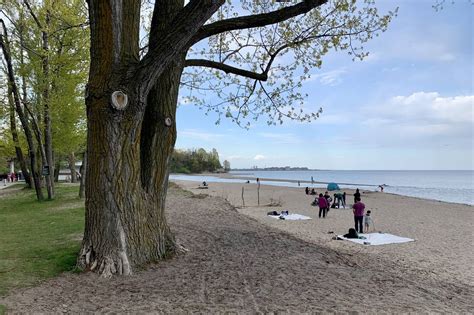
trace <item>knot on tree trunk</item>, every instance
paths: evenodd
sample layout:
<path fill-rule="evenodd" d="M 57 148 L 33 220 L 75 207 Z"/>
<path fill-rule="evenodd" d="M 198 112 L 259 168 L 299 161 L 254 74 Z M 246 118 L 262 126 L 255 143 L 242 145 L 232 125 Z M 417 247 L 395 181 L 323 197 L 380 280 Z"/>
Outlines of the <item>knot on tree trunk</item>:
<path fill-rule="evenodd" d="M 114 91 L 111 96 L 111 99 L 112 105 L 115 109 L 119 110 L 123 110 L 127 107 L 128 103 L 128 95 L 121 91 Z"/>

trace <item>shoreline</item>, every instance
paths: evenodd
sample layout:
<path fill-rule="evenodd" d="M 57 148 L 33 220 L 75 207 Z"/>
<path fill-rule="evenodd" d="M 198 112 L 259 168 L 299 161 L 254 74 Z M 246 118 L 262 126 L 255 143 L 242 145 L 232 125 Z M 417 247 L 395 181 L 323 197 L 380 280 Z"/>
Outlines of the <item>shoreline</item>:
<path fill-rule="evenodd" d="M 256 177 L 238 177 L 228 173 L 203 173 L 199 174 L 195 173 L 190 174 L 174 173 L 169 175 L 180 176 L 190 176 L 188 177 L 197 176 L 203 176 L 220 178 L 225 179 L 236 179 L 245 181 L 249 179 L 250 183 L 240 183 L 243 184 L 255 184 Z M 381 192 L 377 190 L 374 191 L 365 189 L 360 189 L 361 193 L 380 193 L 390 195 L 399 196 L 421 200 L 432 201 L 448 204 L 468 206 L 474 208 L 474 204 L 465 203 L 448 201 L 436 199 L 405 195 L 391 192 Z M 281 179 L 263 178 L 259 178 L 262 186 L 280 187 L 291 188 L 304 189 L 304 186 L 299 186 L 295 187 L 291 186 L 280 186 L 276 185 L 266 184 L 263 182 L 271 182 L 292 183 L 297 184 L 298 182 L 307 184 L 311 184 L 311 181 L 301 181 L 289 179 Z M 355 191 L 355 188 L 341 188 L 340 191 Z M 314 181 L 313 184 L 328 184 L 329 182 Z M 313 187 L 316 189 L 321 189 L 325 191 L 327 189 L 323 187 Z M 197 180 L 187 180 L 190 181 L 200 183 L 200 180 L 196 179 Z M 356 184 L 351 184 L 337 183 L 343 185 L 358 185 Z M 353 193 L 348 193 L 348 196 L 352 196 Z M 178 182 L 185 179 L 177 179 Z M 367 185 L 359 185 L 362 186 L 369 186 Z M 223 182 L 217 182 L 220 183 L 225 183 Z"/>

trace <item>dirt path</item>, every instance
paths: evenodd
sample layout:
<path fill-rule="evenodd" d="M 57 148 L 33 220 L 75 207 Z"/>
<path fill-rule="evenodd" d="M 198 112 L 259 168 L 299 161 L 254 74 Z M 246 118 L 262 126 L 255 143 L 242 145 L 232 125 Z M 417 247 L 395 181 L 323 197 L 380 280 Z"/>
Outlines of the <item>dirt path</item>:
<path fill-rule="evenodd" d="M 179 240 L 189 251 L 186 255 L 164 262 L 128 277 L 117 277 L 107 280 L 98 278 L 95 274 L 66 274 L 33 288 L 20 290 L 10 296 L 0 299 L 0 304 L 5 304 L 12 312 L 41 313 L 127 312 L 134 313 L 164 312 L 169 313 L 196 312 L 236 312 L 240 313 L 269 312 L 345 312 L 354 311 L 366 313 L 421 312 L 468 313 L 474 310 L 472 299 L 474 288 L 439 280 L 430 274 L 404 268 L 374 256 L 357 257 L 356 255 L 342 254 L 315 244 L 308 243 L 264 225 L 238 213 L 228 204 L 219 198 L 191 195 L 183 190 L 171 189 L 168 197 L 169 221 Z"/>

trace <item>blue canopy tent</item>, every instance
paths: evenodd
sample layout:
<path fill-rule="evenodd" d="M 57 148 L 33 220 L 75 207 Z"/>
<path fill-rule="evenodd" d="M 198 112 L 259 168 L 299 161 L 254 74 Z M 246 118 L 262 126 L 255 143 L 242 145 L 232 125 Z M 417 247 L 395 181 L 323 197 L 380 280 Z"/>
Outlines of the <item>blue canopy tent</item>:
<path fill-rule="evenodd" d="M 339 184 L 333 183 L 329 183 L 327 186 L 327 190 L 330 191 L 340 190 L 339 186 L 337 185 Z"/>

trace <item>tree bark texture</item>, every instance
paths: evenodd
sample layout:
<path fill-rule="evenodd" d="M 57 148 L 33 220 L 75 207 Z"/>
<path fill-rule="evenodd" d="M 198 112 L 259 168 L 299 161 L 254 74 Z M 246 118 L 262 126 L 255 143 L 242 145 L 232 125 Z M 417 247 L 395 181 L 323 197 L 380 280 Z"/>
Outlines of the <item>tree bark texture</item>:
<path fill-rule="evenodd" d="M 176 138 L 175 117 L 180 78 L 183 69 L 185 52 L 168 47 L 173 58 L 168 61 L 149 90 L 137 88 L 137 80 L 124 80 L 128 74 L 124 69 L 135 69 L 139 59 L 138 34 L 139 0 L 125 2 L 89 1 L 90 16 L 101 16 L 95 22 L 91 20 L 91 71 L 86 98 L 88 129 L 85 187 L 86 197 L 86 220 L 84 237 L 77 265 L 83 269 L 97 271 L 104 276 L 115 274 L 131 274 L 136 267 L 159 260 L 174 254 L 176 249 L 175 239 L 168 226 L 164 212 L 168 178 L 168 166 Z M 173 18 L 183 10 L 183 1 L 168 1 L 158 0 L 155 5 L 160 7 L 160 16 L 154 16 L 152 32 L 158 34 L 159 29 L 170 29 Z M 124 108 L 117 108 L 110 99 L 116 89 L 126 93 L 128 102 Z"/>

